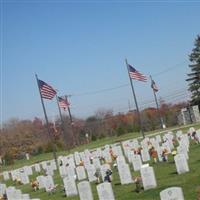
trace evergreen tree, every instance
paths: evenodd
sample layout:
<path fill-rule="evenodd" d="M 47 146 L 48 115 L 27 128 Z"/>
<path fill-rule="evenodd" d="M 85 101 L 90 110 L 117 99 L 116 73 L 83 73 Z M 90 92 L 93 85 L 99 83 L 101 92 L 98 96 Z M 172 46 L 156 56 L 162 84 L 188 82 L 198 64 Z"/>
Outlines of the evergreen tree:
<path fill-rule="evenodd" d="M 192 105 L 199 105 L 200 108 L 200 35 L 198 35 L 195 41 L 195 46 L 192 52 L 189 56 L 189 58 L 192 64 L 190 65 L 189 66 L 191 70 L 191 73 L 188 74 L 188 78 L 187 80 L 189 83 L 189 90 L 192 94 L 192 99 L 191 101 Z"/>

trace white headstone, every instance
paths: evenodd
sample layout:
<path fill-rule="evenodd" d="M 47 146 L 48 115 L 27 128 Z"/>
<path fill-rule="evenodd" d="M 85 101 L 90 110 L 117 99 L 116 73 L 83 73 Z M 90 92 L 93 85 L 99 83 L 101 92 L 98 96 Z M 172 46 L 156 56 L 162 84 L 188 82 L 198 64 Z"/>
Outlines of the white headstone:
<path fill-rule="evenodd" d="M 57 170 L 57 168 L 55 160 L 51 160 L 50 163 L 50 165 L 53 170 Z"/>
<path fill-rule="evenodd" d="M 22 194 L 22 200 L 30 200 L 30 195 L 28 194 Z"/>
<path fill-rule="evenodd" d="M 21 172 L 23 173 L 20 173 L 20 179 L 23 185 L 24 184 L 29 184 L 30 180 L 29 182 L 29 177 L 28 176 L 25 172 Z"/>
<path fill-rule="evenodd" d="M 143 148 L 141 151 L 141 155 L 143 162 L 146 162 L 150 160 L 150 156 L 147 148 Z"/>
<path fill-rule="evenodd" d="M 16 200 L 20 199 L 21 200 L 22 196 L 22 195 L 21 191 L 16 189 L 13 187 L 10 187 L 6 188 L 6 190 L 7 200 Z"/>
<path fill-rule="evenodd" d="M 39 165 L 38 163 L 34 165 L 35 170 L 36 172 L 40 172 L 41 171 L 40 164 Z"/>
<path fill-rule="evenodd" d="M 10 174 L 6 171 L 3 172 L 3 177 L 5 181 L 9 180 L 10 179 L 9 175 Z"/>
<path fill-rule="evenodd" d="M 47 166 L 47 162 L 46 161 L 42 161 L 44 162 L 41 162 L 42 168 L 45 170 Z"/>
<path fill-rule="evenodd" d="M 93 161 L 93 163 L 96 169 L 100 168 L 101 164 L 99 158 L 94 158 Z"/>
<path fill-rule="evenodd" d="M 171 153 L 171 149 L 168 141 L 167 141 L 163 143 L 162 146 L 163 149 L 167 149 L 168 153 Z"/>
<path fill-rule="evenodd" d="M 19 179 L 19 172 L 20 174 L 19 170 L 15 170 L 11 171 L 11 176 L 13 181 L 16 181 L 14 180 Z"/>
<path fill-rule="evenodd" d="M 75 164 L 78 165 L 79 165 L 81 160 L 78 152 L 75 152 L 74 154 Z"/>
<path fill-rule="evenodd" d="M 102 180 L 104 180 L 105 175 L 106 177 L 106 172 L 109 168 L 110 170 L 110 165 L 108 164 L 103 164 L 105 165 L 101 165 L 100 171 L 101 171 Z"/>
<path fill-rule="evenodd" d="M 63 165 L 59 167 L 59 172 L 61 177 L 63 178 L 67 176 L 67 170 L 66 166 Z"/>
<path fill-rule="evenodd" d="M 20 199 L 21 200 L 22 196 L 22 194 L 21 190 L 17 189 L 15 189 L 14 194 L 14 196 L 16 200 Z"/>
<path fill-rule="evenodd" d="M 142 163 L 140 155 L 132 155 L 132 157 L 131 158 L 134 171 L 139 171 L 142 165 Z"/>
<path fill-rule="evenodd" d="M 26 160 L 30 160 L 29 153 L 26 153 Z"/>
<path fill-rule="evenodd" d="M 32 175 L 33 173 L 31 166 L 24 166 L 23 168 L 24 172 L 28 175 Z"/>
<path fill-rule="evenodd" d="M 83 166 L 78 166 L 76 169 L 77 176 L 79 181 L 82 180 L 86 179 L 86 175 L 85 170 Z"/>
<path fill-rule="evenodd" d="M 111 184 L 107 182 L 103 183 L 102 183 L 98 185 L 97 184 L 97 189 L 99 200 L 115 200 L 114 195 Z"/>
<path fill-rule="evenodd" d="M 8 200 L 13 200 L 15 198 L 14 195 L 15 188 L 10 186 L 11 187 L 6 188 L 6 195 Z"/>
<path fill-rule="evenodd" d="M 84 166 L 86 169 L 87 167 L 88 166 L 91 164 L 90 159 L 89 157 L 85 156 L 83 160 Z"/>
<path fill-rule="evenodd" d="M 156 149 L 158 157 L 159 162 L 162 162 L 163 161 L 162 152 L 163 154 L 162 147 L 161 149 L 160 147 Z"/>
<path fill-rule="evenodd" d="M 75 170 L 73 166 L 70 166 L 66 167 L 67 176 L 70 177 L 75 178 L 76 176 Z"/>
<path fill-rule="evenodd" d="M 121 146 L 116 146 L 112 148 L 113 150 L 114 155 L 118 156 L 122 156 L 123 154 Z"/>
<path fill-rule="evenodd" d="M 1 184 L 0 182 L 0 196 L 3 196 L 5 194 L 6 190 L 6 185 L 5 184 Z"/>
<path fill-rule="evenodd" d="M 45 184 L 46 180 L 45 176 L 39 176 L 35 179 L 38 181 L 39 185 L 39 189 L 45 188 Z"/>
<path fill-rule="evenodd" d="M 86 168 L 86 169 L 88 176 L 89 182 L 92 182 L 97 180 L 97 177 L 95 176 L 96 168 L 95 169 L 94 165 L 90 165 L 90 166 Z"/>
<path fill-rule="evenodd" d="M 81 200 L 93 200 L 93 197 L 91 187 L 89 182 L 87 181 L 83 181 L 79 183 L 78 184 L 78 188 L 80 199 Z"/>
<path fill-rule="evenodd" d="M 181 145 L 177 147 L 177 153 L 180 154 L 184 154 L 186 159 L 188 160 L 189 158 L 188 154 L 187 149 L 184 145 Z"/>
<path fill-rule="evenodd" d="M 159 144 L 160 142 L 161 144 L 162 140 L 160 135 L 156 135 L 156 140 Z"/>
<path fill-rule="evenodd" d="M 143 184 L 144 190 L 149 190 L 147 189 L 155 188 L 157 185 L 155 176 L 154 172 L 153 167 L 144 167 L 143 169 L 142 167 L 140 171 L 141 175 Z"/>
<path fill-rule="evenodd" d="M 120 181 L 122 185 L 126 184 L 133 183 L 133 181 L 129 167 L 129 165 L 127 164 L 120 164 L 118 167 L 119 177 L 120 175 Z"/>
<path fill-rule="evenodd" d="M 100 157 L 102 156 L 102 153 L 101 148 L 97 148 L 96 152 L 97 150 L 97 156 Z"/>
<path fill-rule="evenodd" d="M 116 162 L 117 160 L 117 165 L 124 164 L 126 164 L 125 157 L 123 156 L 118 156 Z"/>
<path fill-rule="evenodd" d="M 67 177 L 63 179 L 64 185 L 66 196 L 70 197 L 68 196 L 73 196 L 78 195 L 78 193 L 75 181 L 73 178 L 67 178 Z"/>
<path fill-rule="evenodd" d="M 54 182 L 52 176 L 49 175 L 45 177 L 46 181 L 45 182 L 45 188 L 46 192 L 51 192 L 55 187 Z"/>
<path fill-rule="evenodd" d="M 112 161 L 111 155 L 110 154 L 109 149 L 105 150 L 104 151 L 104 157 L 107 163 L 111 163 Z"/>
<path fill-rule="evenodd" d="M 184 200 L 184 198 L 182 190 L 180 187 L 171 187 L 169 188 L 168 188 L 160 192 L 160 199 L 163 200 Z"/>
<path fill-rule="evenodd" d="M 46 174 L 50 176 L 54 176 L 54 171 L 52 167 L 52 165 L 47 165 L 46 168 Z"/>
<path fill-rule="evenodd" d="M 177 172 L 179 174 L 185 173 L 190 171 L 189 170 L 188 164 L 186 158 L 184 154 L 177 154 L 174 158 L 176 166 Z"/>

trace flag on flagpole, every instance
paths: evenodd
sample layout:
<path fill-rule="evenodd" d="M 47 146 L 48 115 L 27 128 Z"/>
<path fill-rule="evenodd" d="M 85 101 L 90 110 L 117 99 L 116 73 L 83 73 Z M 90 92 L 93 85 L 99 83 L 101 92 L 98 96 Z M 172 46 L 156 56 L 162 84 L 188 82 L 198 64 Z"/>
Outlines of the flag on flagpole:
<path fill-rule="evenodd" d="M 155 91 L 153 92 L 158 92 L 159 89 L 158 89 L 157 85 L 156 85 L 154 80 L 152 80 L 151 83 L 151 88 Z"/>
<path fill-rule="evenodd" d="M 67 99 L 60 97 L 58 97 L 58 99 L 59 107 L 64 109 L 65 110 L 70 104 L 67 100 Z"/>
<path fill-rule="evenodd" d="M 146 82 L 147 81 L 147 77 L 143 74 L 138 71 L 133 67 L 129 64 L 128 65 L 129 75 L 131 79 L 134 79 L 140 81 Z"/>
<path fill-rule="evenodd" d="M 38 79 L 39 88 L 41 93 L 42 98 L 52 100 L 56 94 L 57 93 L 55 89 L 54 88 L 43 81 Z"/>

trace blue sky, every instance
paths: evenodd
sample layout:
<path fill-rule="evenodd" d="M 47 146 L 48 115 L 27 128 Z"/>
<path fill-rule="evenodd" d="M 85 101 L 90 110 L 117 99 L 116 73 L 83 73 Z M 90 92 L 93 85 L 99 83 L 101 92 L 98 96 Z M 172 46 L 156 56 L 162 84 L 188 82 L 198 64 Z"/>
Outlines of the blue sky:
<path fill-rule="evenodd" d="M 152 74 L 160 90 L 158 95 L 169 101 L 185 100 L 187 91 L 186 74 L 189 70 L 188 65 L 188 57 L 193 47 L 195 36 L 200 33 L 199 23 L 200 19 L 200 3 L 168 3 L 128 2 L 84 1 L 13 1 L 6 0 L 1 3 L 2 18 L 1 39 L 2 54 L 1 59 L 2 84 L 1 89 L 1 121 L 5 121 L 13 117 L 23 119 L 37 116 L 43 118 L 43 114 L 34 74 L 37 73 L 40 78 L 59 90 L 59 94 L 74 94 L 70 99 L 72 113 L 78 117 L 86 117 L 93 114 L 98 108 L 112 109 L 116 112 L 123 112 L 128 110 L 128 100 L 133 108 L 134 105 L 130 86 L 125 86 L 118 89 L 91 95 L 78 95 L 83 93 L 121 86 L 129 83 L 124 59 L 127 58 L 130 64 L 146 75 Z M 155 106 L 147 103 L 154 101 L 150 83 L 134 82 L 138 102 L 141 108 L 148 105 Z M 44 101 L 50 118 L 58 113 L 55 101 Z"/>

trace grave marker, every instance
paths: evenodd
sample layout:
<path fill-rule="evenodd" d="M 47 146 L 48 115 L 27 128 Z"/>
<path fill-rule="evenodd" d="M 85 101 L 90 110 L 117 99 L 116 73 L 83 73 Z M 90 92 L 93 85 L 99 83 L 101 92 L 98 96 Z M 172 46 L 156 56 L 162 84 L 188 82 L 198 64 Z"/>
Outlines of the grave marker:
<path fill-rule="evenodd" d="M 73 196 L 78 195 L 78 193 L 75 181 L 74 179 L 70 177 L 71 178 L 67 178 L 67 177 L 63 179 L 64 185 L 66 196 L 70 197 L 68 196 Z"/>
<path fill-rule="evenodd" d="M 184 200 L 184 198 L 182 190 L 180 187 L 171 187 L 169 188 L 168 188 L 160 192 L 160 199 L 163 200 Z"/>
<path fill-rule="evenodd" d="M 120 178 L 120 181 L 122 185 L 126 184 L 133 183 L 133 181 L 129 167 L 129 165 L 127 164 L 123 164 L 123 163 L 119 165 L 118 166 L 118 170 Z"/>
<path fill-rule="evenodd" d="M 140 155 L 132 155 L 131 160 L 133 167 L 134 171 L 139 171 L 142 165 L 142 163 Z"/>
<path fill-rule="evenodd" d="M 107 182 L 103 183 L 102 183 L 98 185 L 97 184 L 97 189 L 99 200 L 115 200 L 114 195 L 111 184 Z"/>
<path fill-rule="evenodd" d="M 93 197 L 91 187 L 89 182 L 87 181 L 83 181 L 79 183 L 78 184 L 78 188 L 80 199 L 81 200 L 93 200 Z"/>
<path fill-rule="evenodd" d="M 189 172 L 189 169 L 187 161 L 184 154 L 177 154 L 174 158 L 176 167 L 178 174 L 180 174 L 184 173 Z"/>
<path fill-rule="evenodd" d="M 157 185 L 154 172 L 153 167 L 144 167 L 143 169 L 142 167 L 140 171 L 141 175 L 144 188 L 144 190 L 149 190 L 147 189 L 155 188 Z"/>
<path fill-rule="evenodd" d="M 83 166 L 78 166 L 76 169 L 77 176 L 79 181 L 82 180 L 86 179 L 86 175 L 85 170 Z"/>

